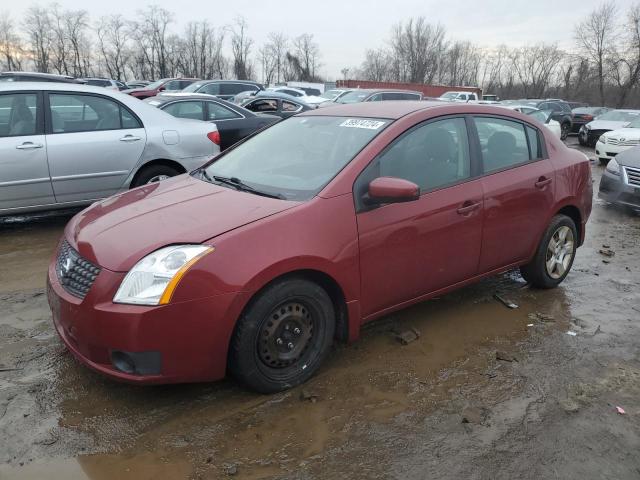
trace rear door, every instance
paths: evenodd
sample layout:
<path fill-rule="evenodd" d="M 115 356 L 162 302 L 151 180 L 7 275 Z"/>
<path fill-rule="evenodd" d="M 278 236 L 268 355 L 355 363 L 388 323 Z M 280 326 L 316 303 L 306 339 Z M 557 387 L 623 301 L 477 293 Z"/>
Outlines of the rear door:
<path fill-rule="evenodd" d="M 58 203 L 69 202 L 88 201 L 105 197 L 115 193 L 122 188 L 130 172 L 138 162 L 145 148 L 146 134 L 140 119 L 126 107 L 110 97 L 94 94 L 55 92 L 49 92 L 45 97 L 48 160 L 54 193 Z"/>
<path fill-rule="evenodd" d="M 221 137 L 221 151 L 234 144 L 254 131 L 256 123 L 251 120 L 257 117 L 252 116 L 251 119 L 247 119 L 242 115 L 231 109 L 217 102 L 211 101 L 205 102 L 205 120 L 215 123 Z"/>
<path fill-rule="evenodd" d="M 475 116 L 474 120 L 482 161 L 483 170 L 482 185 L 484 197 L 484 220 L 482 240 L 482 249 L 479 272 L 485 273 L 527 260 L 539 241 L 554 202 L 554 188 L 555 174 L 553 166 L 546 153 L 543 134 L 529 124 L 508 118 L 488 116 Z"/>
<path fill-rule="evenodd" d="M 0 210 L 41 205 L 47 205 L 55 203 L 47 161 L 42 102 L 42 94 L 38 92 L 21 92 L 0 93 Z"/>

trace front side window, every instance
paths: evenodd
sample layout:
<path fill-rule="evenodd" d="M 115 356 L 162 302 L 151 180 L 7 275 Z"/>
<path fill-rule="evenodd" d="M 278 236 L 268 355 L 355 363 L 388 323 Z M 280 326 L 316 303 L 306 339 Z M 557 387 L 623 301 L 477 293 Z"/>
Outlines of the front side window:
<path fill-rule="evenodd" d="M 286 101 L 282 101 L 282 107 L 283 111 L 290 112 L 294 112 L 300 110 L 301 108 L 300 106 L 294 103 Z"/>
<path fill-rule="evenodd" d="M 175 117 L 198 120 L 204 120 L 204 113 L 203 102 L 199 101 L 186 101 L 180 102 L 171 103 L 163 110 Z"/>
<path fill-rule="evenodd" d="M 225 120 L 229 119 L 240 118 L 240 115 L 230 109 L 219 104 L 215 102 L 207 102 L 207 120 L 211 121 L 218 120 Z"/>
<path fill-rule="evenodd" d="M 50 93 L 49 102 L 51 117 L 51 133 L 65 133 L 121 129 L 126 128 L 141 128 L 140 123 L 135 117 L 117 102 L 100 96 L 77 94 L 58 94 Z"/>
<path fill-rule="evenodd" d="M 37 94 L 32 94 L 15 93 L 0 95 L 0 137 L 35 135 L 37 128 L 36 120 L 37 114 Z"/>
<path fill-rule="evenodd" d="M 304 117 L 290 118 L 273 126 L 218 157 L 214 162 L 205 167 L 205 173 L 203 177 L 215 182 L 215 177 L 235 178 L 258 190 L 293 200 L 308 200 L 316 194 L 375 137 L 391 122 L 386 120 L 322 116 Z"/>
<path fill-rule="evenodd" d="M 530 153 L 525 126 L 521 123 L 515 121 L 490 117 L 475 117 L 474 120 L 480 141 L 484 171 L 488 173 L 512 167 L 529 162 L 533 158 L 538 158 L 538 151 Z"/>
<path fill-rule="evenodd" d="M 433 190 L 468 179 L 470 175 L 470 160 L 467 131 L 464 119 L 460 118 L 450 118 L 431 122 L 415 128 L 403 136 L 389 147 L 375 162 L 371 168 L 378 169 L 376 176 L 384 176 L 401 178 L 411 181 L 419 186 L 422 192 Z"/>

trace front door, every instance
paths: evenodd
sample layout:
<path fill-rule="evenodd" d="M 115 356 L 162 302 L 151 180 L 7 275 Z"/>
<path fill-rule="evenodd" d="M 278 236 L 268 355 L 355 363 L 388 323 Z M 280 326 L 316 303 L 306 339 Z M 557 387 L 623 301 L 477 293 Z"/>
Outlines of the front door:
<path fill-rule="evenodd" d="M 526 260 L 536 246 L 546 226 L 551 208 L 554 202 L 554 169 L 543 148 L 543 135 L 533 126 L 510 119 L 484 116 L 474 118 L 482 153 L 483 167 L 482 187 L 484 194 L 484 221 L 482 243 L 482 252 L 479 269 L 482 274 Z"/>
<path fill-rule="evenodd" d="M 145 148 L 146 134 L 141 122 L 136 116 L 121 104 L 110 98 L 97 95 L 74 93 L 52 93 L 48 93 L 47 153 L 54 192 L 58 203 L 94 200 L 114 194 L 122 188 L 131 171 L 137 164 Z"/>
<path fill-rule="evenodd" d="M 369 182 L 379 176 L 404 178 L 420 185 L 421 195 L 417 201 L 385 205 L 370 209 L 357 200 L 357 218 L 359 237 L 362 311 L 364 318 L 473 277 L 477 272 L 481 244 L 483 207 L 481 180 L 474 176 L 470 156 L 466 122 L 464 118 L 451 117 L 422 124 L 405 133 L 367 167 L 356 183 L 355 194 L 358 200 L 366 193 Z"/>
<path fill-rule="evenodd" d="M 47 162 L 47 153 L 45 137 L 43 133 L 43 120 L 41 94 L 34 92 L 12 92 L 0 94 L 0 211 L 16 208 L 55 204 Z"/>

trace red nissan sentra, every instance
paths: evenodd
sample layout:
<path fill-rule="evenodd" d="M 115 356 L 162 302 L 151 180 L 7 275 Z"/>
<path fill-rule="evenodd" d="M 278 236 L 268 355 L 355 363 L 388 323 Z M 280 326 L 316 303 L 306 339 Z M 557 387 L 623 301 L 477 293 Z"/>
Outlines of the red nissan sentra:
<path fill-rule="evenodd" d="M 48 271 L 48 296 L 56 329 L 71 352 L 84 364 L 113 378 L 142 384 L 220 380 L 228 370 L 248 387 L 261 392 L 276 392 L 302 383 L 317 371 L 334 340 L 356 341 L 363 323 L 490 275 L 519 267 L 523 277 L 535 287 L 551 288 L 563 281 L 571 268 L 577 247 L 582 244 L 593 198 L 588 158 L 565 145 L 530 117 L 498 106 L 403 101 L 362 103 L 315 110 L 287 119 L 229 149 L 204 167 L 185 175 L 122 193 L 92 205 L 70 221 Z"/>

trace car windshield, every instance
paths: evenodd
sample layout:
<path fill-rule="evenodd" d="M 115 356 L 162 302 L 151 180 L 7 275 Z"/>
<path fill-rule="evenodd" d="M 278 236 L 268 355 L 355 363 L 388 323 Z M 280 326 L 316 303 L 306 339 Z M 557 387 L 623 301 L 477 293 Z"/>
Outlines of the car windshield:
<path fill-rule="evenodd" d="M 627 122 L 631 122 L 639 118 L 640 118 L 640 111 L 627 111 L 615 110 L 606 113 L 598 117 L 598 120 L 609 121 Z"/>
<path fill-rule="evenodd" d="M 204 168 L 203 177 L 210 181 L 216 181 L 214 177 L 223 177 L 227 179 L 236 179 L 258 191 L 292 200 L 308 200 L 316 194 L 366 145 L 389 124 L 389 120 L 319 116 L 290 118 L 271 127 L 220 156 Z"/>
<path fill-rule="evenodd" d="M 168 79 L 160 79 L 150 84 L 143 88 L 154 90 L 162 86 Z"/>
<path fill-rule="evenodd" d="M 625 125 L 625 128 L 640 128 L 640 116 L 636 117 L 634 117 L 636 118 L 629 123 L 630 124 Z"/>
<path fill-rule="evenodd" d="M 586 114 L 593 115 L 598 112 L 601 109 L 597 107 L 577 107 L 579 108 L 575 108 L 571 111 L 575 114 Z"/>
<path fill-rule="evenodd" d="M 340 90 L 328 90 L 321 95 L 322 98 L 325 98 L 331 100 L 335 99 L 341 92 Z"/>
<path fill-rule="evenodd" d="M 440 98 L 445 99 L 455 99 L 458 95 L 458 93 L 454 92 L 450 92 L 442 95 Z"/>
<path fill-rule="evenodd" d="M 184 92 L 195 92 L 207 82 L 194 82 L 189 85 L 182 90 Z"/>
<path fill-rule="evenodd" d="M 361 91 L 355 90 L 344 95 L 337 99 L 337 103 L 345 104 L 362 102 L 369 96 L 370 92 L 365 91 Z"/>
<path fill-rule="evenodd" d="M 537 120 L 542 123 L 546 123 L 550 116 L 552 112 L 551 110 L 534 110 L 526 114 L 530 116 L 531 116 Z"/>

